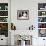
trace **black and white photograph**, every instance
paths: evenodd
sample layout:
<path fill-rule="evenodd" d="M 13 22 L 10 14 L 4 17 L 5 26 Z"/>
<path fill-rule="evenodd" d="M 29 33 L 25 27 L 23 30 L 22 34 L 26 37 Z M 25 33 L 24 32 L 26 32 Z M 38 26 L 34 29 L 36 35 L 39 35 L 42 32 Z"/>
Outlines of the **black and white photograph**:
<path fill-rule="evenodd" d="M 17 10 L 17 19 L 20 20 L 28 20 L 29 18 L 29 10 Z"/>

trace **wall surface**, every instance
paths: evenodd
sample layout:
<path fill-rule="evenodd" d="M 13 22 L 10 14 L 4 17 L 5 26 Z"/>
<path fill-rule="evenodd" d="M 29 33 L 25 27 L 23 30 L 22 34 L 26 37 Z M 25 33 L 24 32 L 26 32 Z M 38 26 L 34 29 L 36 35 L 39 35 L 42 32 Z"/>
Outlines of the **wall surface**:
<path fill-rule="evenodd" d="M 46 0 L 11 0 L 11 22 L 15 24 L 13 25 L 15 25 L 17 30 L 15 30 L 19 32 L 19 30 L 23 30 L 24 31 L 29 29 L 29 25 L 30 26 L 33 24 L 35 26 L 35 30 L 36 34 L 32 33 L 34 34 L 34 38 L 32 40 L 33 44 L 32 42 L 33 46 L 44 46 L 43 38 L 39 38 L 38 35 L 38 29 L 37 31 L 38 23 L 38 17 L 37 19 L 38 15 L 38 3 L 46 3 Z M 17 20 L 17 10 L 29 10 L 29 20 Z M 35 37 L 36 36 L 38 37 Z"/>
<path fill-rule="evenodd" d="M 16 25 L 16 29 L 19 30 L 28 30 L 29 28 L 29 26 L 34 25 L 37 30 L 38 24 L 37 26 L 38 21 L 37 17 L 38 13 L 38 3 L 42 2 L 41 3 L 43 2 L 44 4 L 46 0 L 11 0 L 11 22 L 12 22 Z M 29 10 L 29 20 L 17 20 L 17 10 Z"/>
<path fill-rule="evenodd" d="M 35 25 L 36 28 L 37 26 L 36 22 L 37 24 L 37 2 L 28 0 L 27 1 L 25 0 L 13 0 L 15 1 L 12 0 L 11 3 L 11 15 L 12 15 L 11 19 L 12 21 L 10 22 L 14 22 L 15 26 L 16 24 L 16 29 L 19 30 L 28 30 L 29 28 L 29 26 L 34 25 Z M 29 10 L 29 20 L 17 20 L 17 10 Z M 32 2 L 33 2 L 33 3 L 32 4 Z"/>

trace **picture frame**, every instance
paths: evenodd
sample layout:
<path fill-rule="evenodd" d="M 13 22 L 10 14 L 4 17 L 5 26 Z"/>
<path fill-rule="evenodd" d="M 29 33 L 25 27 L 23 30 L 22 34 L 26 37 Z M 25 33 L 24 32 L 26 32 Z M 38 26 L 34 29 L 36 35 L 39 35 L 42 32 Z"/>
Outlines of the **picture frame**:
<path fill-rule="evenodd" d="M 29 10 L 17 10 L 17 20 L 29 20 Z"/>

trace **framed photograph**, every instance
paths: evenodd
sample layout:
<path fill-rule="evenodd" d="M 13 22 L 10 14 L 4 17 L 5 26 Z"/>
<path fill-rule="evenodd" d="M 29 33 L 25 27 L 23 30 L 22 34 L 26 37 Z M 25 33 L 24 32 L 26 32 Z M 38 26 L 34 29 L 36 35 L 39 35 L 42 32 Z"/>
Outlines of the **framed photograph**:
<path fill-rule="evenodd" d="M 17 10 L 17 19 L 20 20 L 28 20 L 29 18 L 29 10 Z"/>

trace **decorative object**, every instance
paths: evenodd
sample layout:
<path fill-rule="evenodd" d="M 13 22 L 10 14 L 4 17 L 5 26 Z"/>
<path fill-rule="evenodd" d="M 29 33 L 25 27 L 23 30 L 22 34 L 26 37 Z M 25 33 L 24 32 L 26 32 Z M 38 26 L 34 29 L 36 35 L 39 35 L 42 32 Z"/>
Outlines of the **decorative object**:
<path fill-rule="evenodd" d="M 16 30 L 16 26 L 12 23 L 11 24 L 11 30 Z"/>
<path fill-rule="evenodd" d="M 32 25 L 29 27 L 29 30 L 34 30 L 35 27 Z"/>
<path fill-rule="evenodd" d="M 46 8 L 46 3 L 38 3 L 38 10 L 45 10 Z"/>
<path fill-rule="evenodd" d="M 45 15 L 45 12 L 42 12 L 42 15 Z"/>
<path fill-rule="evenodd" d="M 17 19 L 20 20 L 28 20 L 29 18 L 29 10 L 17 10 Z"/>
<path fill-rule="evenodd" d="M 8 3 L 0 3 L 0 10 L 8 10 Z"/>
<path fill-rule="evenodd" d="M 8 23 L 0 23 L 0 35 L 5 35 L 5 37 L 8 37 Z"/>
<path fill-rule="evenodd" d="M 38 17 L 38 22 L 46 22 L 46 17 Z"/>
<path fill-rule="evenodd" d="M 46 23 L 38 23 L 38 28 L 46 28 Z"/>
<path fill-rule="evenodd" d="M 8 17 L 0 17 L 0 22 L 8 22 Z"/>
<path fill-rule="evenodd" d="M 8 10 L 8 6 L 5 6 L 5 10 Z"/>
<path fill-rule="evenodd" d="M 0 16 L 8 16 L 8 11 L 0 11 Z"/>
<path fill-rule="evenodd" d="M 21 46 L 25 46 L 25 41 L 23 40 L 21 40 Z"/>
<path fill-rule="evenodd" d="M 39 37 L 46 37 L 46 29 L 39 29 Z"/>
<path fill-rule="evenodd" d="M 30 37 L 26 35 L 20 35 L 21 39 L 24 40 L 28 39 Z"/>
<path fill-rule="evenodd" d="M 43 40 L 44 46 L 46 46 L 46 38 L 43 38 Z"/>
<path fill-rule="evenodd" d="M 38 11 L 38 16 L 46 16 L 46 11 Z"/>
<path fill-rule="evenodd" d="M 15 35 L 15 37 L 16 39 L 15 42 L 17 45 L 16 46 L 29 46 L 32 45 L 32 36 L 31 35 L 19 35 L 19 34 Z M 17 40 L 17 41 L 16 41 Z"/>
<path fill-rule="evenodd" d="M 38 32 L 39 36 L 40 37 L 46 37 L 46 3 L 38 3 L 38 30 L 39 34 Z"/>
<path fill-rule="evenodd" d="M 1 11 L 1 7 L 0 5 L 0 9 Z"/>

